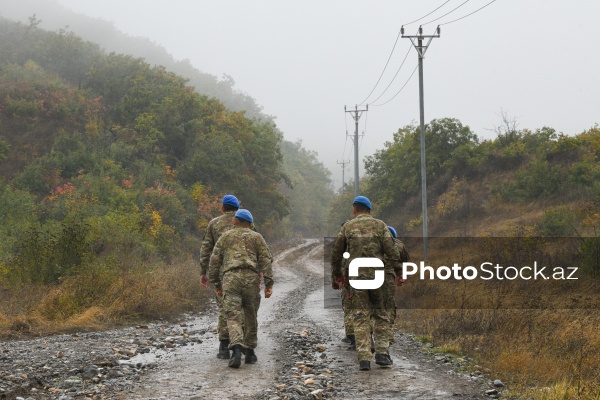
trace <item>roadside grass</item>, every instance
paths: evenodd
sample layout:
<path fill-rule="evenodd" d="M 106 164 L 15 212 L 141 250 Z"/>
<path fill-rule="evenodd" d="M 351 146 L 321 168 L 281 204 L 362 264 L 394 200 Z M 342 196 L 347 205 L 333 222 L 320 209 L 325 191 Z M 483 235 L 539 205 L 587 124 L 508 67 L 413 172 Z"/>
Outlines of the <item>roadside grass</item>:
<path fill-rule="evenodd" d="M 473 326 L 472 322 L 462 325 L 464 310 L 398 310 L 397 328 L 434 338 L 434 349 L 445 350 L 449 353 L 456 351 L 474 358 L 477 363 L 490 371 L 488 378 L 501 380 L 507 383 L 507 396 L 528 399 L 600 399 L 600 317 L 596 310 L 493 310 L 467 310 L 472 317 L 478 316 L 481 326 L 488 326 L 487 330 L 477 333 L 469 332 Z"/>
<path fill-rule="evenodd" d="M 412 332 L 417 337 L 431 338 L 433 349 L 456 351 L 473 358 L 490 379 L 501 379 L 507 386 L 501 396 L 522 399 L 600 399 L 600 277 L 580 267 L 577 282 L 557 285 L 542 281 L 529 281 L 501 282 L 421 280 L 412 276 L 396 293 L 397 303 L 403 305 L 398 311 L 396 324 L 399 330 Z M 435 248 L 435 241 L 430 241 L 428 266 L 452 265 L 457 261 L 461 266 L 480 265 L 472 262 L 486 254 L 505 256 L 517 266 L 535 260 L 542 253 L 549 265 L 582 266 L 582 261 L 573 250 L 582 237 L 597 236 L 596 225 L 582 226 L 572 240 L 550 239 L 546 243 L 539 232 L 553 203 L 534 202 L 530 204 L 497 204 L 486 214 L 443 221 L 434 214 L 430 228 L 431 235 L 489 238 L 489 243 L 478 242 L 479 247 L 469 247 L 467 239 L 458 246 L 441 243 L 439 248 Z M 422 244 L 408 236 L 404 241 L 411 256 L 412 263 L 423 259 Z M 567 209 L 574 211 L 590 214 L 583 203 L 575 201 Z M 490 205 L 493 198 L 484 197 L 472 203 Z M 421 236 L 416 226 L 414 236 Z"/>
<path fill-rule="evenodd" d="M 104 329 L 140 321 L 175 318 L 183 313 L 202 310 L 211 299 L 211 290 L 200 286 L 197 264 L 189 259 L 182 259 L 169 264 L 163 262 L 141 263 L 125 271 L 105 265 L 95 265 L 66 278 L 58 285 L 36 285 L 6 286 L 0 289 L 0 336 L 6 337 L 35 336 L 76 331 Z"/>

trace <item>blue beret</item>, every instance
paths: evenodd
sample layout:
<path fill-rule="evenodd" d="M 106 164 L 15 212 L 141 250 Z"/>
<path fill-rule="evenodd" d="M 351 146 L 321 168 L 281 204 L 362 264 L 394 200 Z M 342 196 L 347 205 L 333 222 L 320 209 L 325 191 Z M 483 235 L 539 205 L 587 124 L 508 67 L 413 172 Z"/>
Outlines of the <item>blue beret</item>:
<path fill-rule="evenodd" d="M 235 217 L 246 221 L 250 223 L 253 223 L 253 219 L 252 215 L 248 210 L 244 209 L 240 209 L 235 213 Z"/>
<path fill-rule="evenodd" d="M 394 238 L 397 238 L 397 233 L 395 229 L 393 227 L 389 226 L 388 227 L 388 228 Z"/>
<path fill-rule="evenodd" d="M 238 208 L 240 207 L 240 204 L 238 200 L 235 196 L 231 195 L 225 195 L 222 200 L 222 204 L 225 205 L 229 205 Z"/>
<path fill-rule="evenodd" d="M 367 197 L 363 196 L 358 196 L 354 199 L 353 204 L 361 204 L 369 208 L 369 210 L 372 210 L 372 206 L 370 201 Z"/>

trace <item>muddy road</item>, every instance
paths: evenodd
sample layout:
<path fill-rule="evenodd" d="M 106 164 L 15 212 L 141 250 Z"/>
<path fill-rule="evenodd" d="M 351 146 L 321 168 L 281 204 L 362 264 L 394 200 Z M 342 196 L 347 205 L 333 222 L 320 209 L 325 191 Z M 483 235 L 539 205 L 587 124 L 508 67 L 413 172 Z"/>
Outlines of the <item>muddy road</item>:
<path fill-rule="evenodd" d="M 338 302 L 339 293 L 325 289 L 323 242 L 316 240 L 306 240 L 276 252 L 274 266 L 274 295 L 269 299 L 262 299 L 259 314 L 258 363 L 253 365 L 242 364 L 239 369 L 228 368 L 226 360 L 217 359 L 218 339 L 216 332 L 216 314 L 214 306 L 205 315 L 190 317 L 178 324 L 158 323 L 101 333 L 59 336 L 34 340 L 2 343 L 0 358 L 0 399 L 150 399 L 412 399 L 489 398 L 499 397 L 491 389 L 489 381 L 481 376 L 460 371 L 464 364 L 452 357 L 431 353 L 410 335 L 399 333 L 389 351 L 395 363 L 391 368 L 381 368 L 373 362 L 371 371 L 359 371 L 355 353 L 340 340 L 344 337 L 342 309 L 323 306 Z"/>

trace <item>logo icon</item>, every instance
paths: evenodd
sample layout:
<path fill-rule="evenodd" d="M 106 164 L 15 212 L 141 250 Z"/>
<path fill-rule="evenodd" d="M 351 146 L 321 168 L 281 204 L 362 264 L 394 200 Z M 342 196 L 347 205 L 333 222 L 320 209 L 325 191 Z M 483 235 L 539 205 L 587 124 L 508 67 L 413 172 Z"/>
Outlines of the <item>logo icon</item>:
<path fill-rule="evenodd" d="M 384 284 L 385 273 L 383 269 L 377 269 L 375 272 L 375 278 L 367 280 L 365 279 L 349 279 L 349 283 L 353 288 L 365 290 L 376 289 L 380 288 Z M 368 258 L 356 258 L 351 261 L 349 265 L 349 278 L 360 276 L 358 275 L 359 268 L 383 268 L 384 266 L 383 261 L 377 258 L 366 257 Z M 350 259 L 350 254 L 346 252 L 342 255 L 346 259 Z"/>

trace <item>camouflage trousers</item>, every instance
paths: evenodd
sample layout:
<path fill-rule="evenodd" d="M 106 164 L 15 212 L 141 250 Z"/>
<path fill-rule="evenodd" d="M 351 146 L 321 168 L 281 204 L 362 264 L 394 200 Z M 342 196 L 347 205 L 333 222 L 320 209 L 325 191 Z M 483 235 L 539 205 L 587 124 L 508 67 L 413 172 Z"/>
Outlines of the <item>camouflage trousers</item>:
<path fill-rule="evenodd" d="M 227 326 L 227 317 L 224 306 L 223 301 L 223 296 L 218 296 L 217 294 L 216 298 L 216 302 L 218 307 L 218 327 L 217 325 L 219 340 L 229 340 L 229 332 Z"/>
<path fill-rule="evenodd" d="M 353 289 L 352 298 L 354 333 L 356 340 L 357 356 L 359 361 L 368 361 L 372 359 L 371 346 L 371 334 L 373 335 L 375 346 L 375 352 L 378 354 L 388 354 L 388 348 L 394 337 L 393 325 L 395 317 L 395 280 L 392 276 L 388 277 L 386 273 L 386 278 L 381 288 L 370 290 L 361 290 Z"/>
<path fill-rule="evenodd" d="M 382 287 L 384 294 L 384 307 L 387 311 L 390 324 L 389 331 L 387 332 L 389 337 L 389 343 L 391 344 L 395 343 L 394 326 L 396 318 L 396 301 L 395 303 L 396 278 L 395 274 L 391 273 L 386 273 L 384 283 Z"/>
<path fill-rule="evenodd" d="M 257 345 L 257 314 L 260 303 L 259 278 L 257 273 L 249 269 L 239 269 L 226 272 L 223 277 L 223 306 L 225 314 L 227 317 L 227 326 L 230 342 L 229 349 L 236 345 L 240 345 L 245 348 L 255 349 Z"/>
<path fill-rule="evenodd" d="M 342 289 L 341 292 L 342 305 L 344 316 L 344 321 L 345 335 L 348 336 L 354 335 L 353 309 L 352 305 L 353 301 L 352 294 L 352 288 L 347 284 L 345 284 Z"/>

